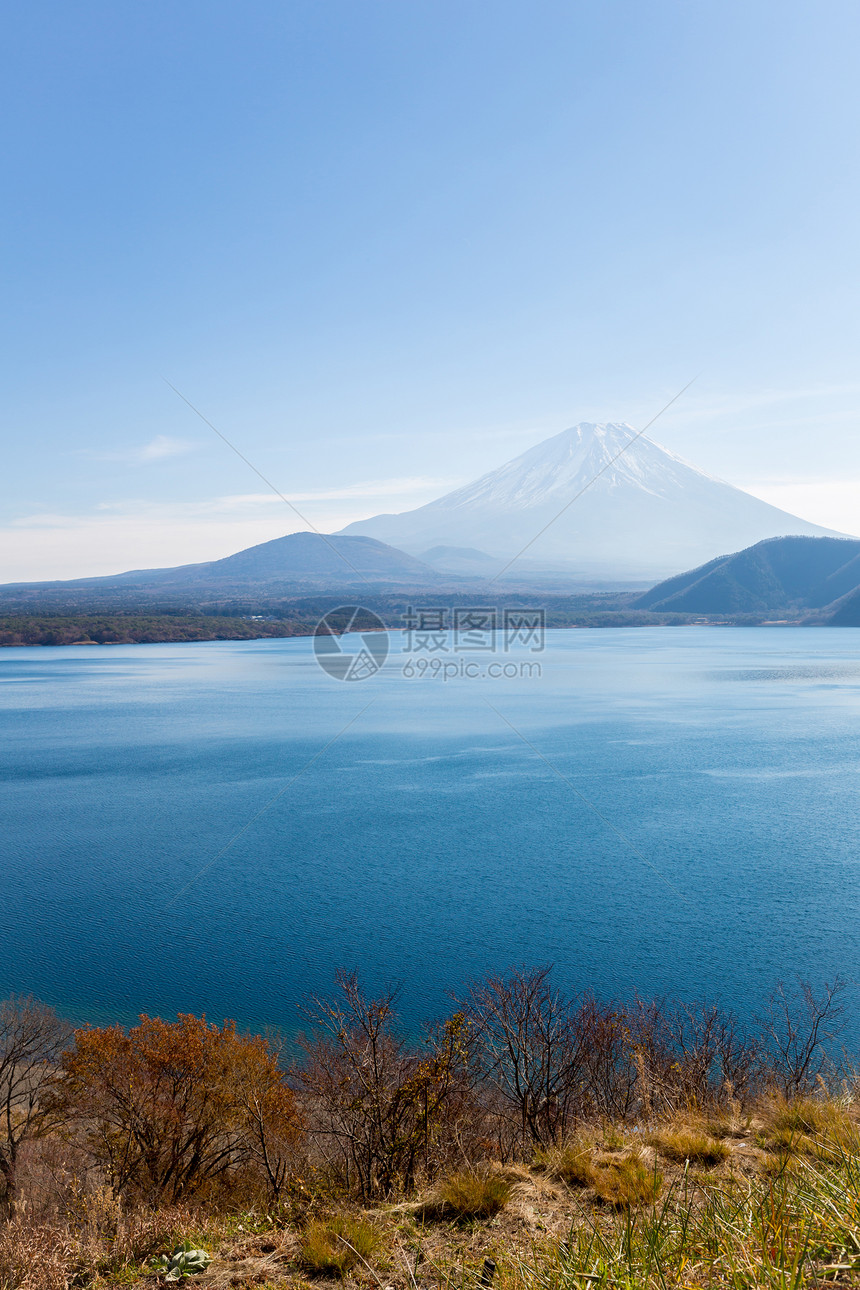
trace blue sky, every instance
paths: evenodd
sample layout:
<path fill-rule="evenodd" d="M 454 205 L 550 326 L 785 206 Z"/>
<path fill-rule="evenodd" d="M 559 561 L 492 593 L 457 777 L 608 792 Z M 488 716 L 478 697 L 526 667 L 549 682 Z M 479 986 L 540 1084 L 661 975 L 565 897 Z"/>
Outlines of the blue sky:
<path fill-rule="evenodd" d="M 697 372 L 699 381 L 653 429 L 653 437 L 701 467 L 821 523 L 860 533 L 858 318 L 858 6 L 848 3 L 495 0 L 78 1 L 48 1 L 6 10 L 2 77 L 4 460 L 0 579 L 67 577 L 215 557 L 302 526 L 164 383 L 169 379 L 321 528 L 422 503 L 582 419 L 625 419 L 640 427 Z"/>

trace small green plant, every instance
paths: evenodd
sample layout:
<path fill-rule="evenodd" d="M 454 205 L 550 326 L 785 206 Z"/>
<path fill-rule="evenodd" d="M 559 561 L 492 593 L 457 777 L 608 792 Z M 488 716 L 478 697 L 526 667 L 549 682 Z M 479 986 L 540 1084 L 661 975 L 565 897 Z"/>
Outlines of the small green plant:
<path fill-rule="evenodd" d="M 337 1275 L 342 1277 L 359 1263 L 370 1259 L 379 1243 L 379 1236 L 374 1227 L 363 1219 L 346 1216 L 338 1216 L 330 1219 L 313 1221 L 306 1229 L 301 1244 L 301 1261 L 309 1272 L 320 1275 Z"/>
<path fill-rule="evenodd" d="M 211 1256 L 203 1249 L 194 1247 L 191 1241 L 185 1240 L 168 1255 L 162 1255 L 153 1260 L 153 1268 L 167 1282 L 179 1282 L 190 1276 L 204 1272 L 211 1262 Z"/>

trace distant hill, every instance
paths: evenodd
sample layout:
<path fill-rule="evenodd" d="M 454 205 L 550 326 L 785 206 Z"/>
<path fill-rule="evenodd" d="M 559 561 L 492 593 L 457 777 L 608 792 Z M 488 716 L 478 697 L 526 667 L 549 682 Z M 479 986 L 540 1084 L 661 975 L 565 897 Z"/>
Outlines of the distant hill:
<path fill-rule="evenodd" d="M 836 625 L 860 625 L 860 540 L 843 538 L 788 536 L 763 541 L 736 553 L 716 558 L 696 569 L 661 582 L 632 602 L 632 607 L 649 611 L 709 615 L 784 615 L 810 618 Z"/>
<path fill-rule="evenodd" d="M 313 532 L 297 532 L 244 550 L 225 558 L 202 565 L 161 571 L 161 581 L 226 582 L 230 583 L 317 582 L 327 586 L 363 584 L 368 580 L 398 585 L 436 585 L 443 581 L 438 572 L 418 559 L 383 542 L 365 537 L 324 536 Z"/>
<path fill-rule="evenodd" d="M 216 561 L 161 569 L 136 570 L 110 576 L 46 583 L 0 585 L 0 605 L 39 610 L 61 605 L 146 603 L 153 600 L 202 603 L 231 596 L 267 595 L 360 588 L 378 591 L 390 589 L 428 589 L 459 582 L 457 575 L 444 574 L 412 556 L 372 538 L 349 536 L 324 536 L 304 531 L 278 538 Z"/>
<path fill-rule="evenodd" d="M 235 639 L 248 635 L 247 620 L 258 621 L 260 635 L 299 633 L 339 602 L 376 606 L 395 622 L 421 596 L 450 606 L 474 603 L 546 605 L 547 625 L 618 626 L 712 618 L 724 621 L 784 619 L 841 626 L 860 626 L 860 539 L 792 536 L 766 540 L 659 583 L 647 591 L 567 591 L 547 585 L 541 588 L 535 574 L 527 586 L 502 588 L 483 578 L 431 568 L 429 564 L 374 539 L 337 535 L 330 538 L 307 532 L 292 534 L 212 562 L 71 581 L 0 585 L 0 644 L 38 642 L 78 631 L 81 639 L 208 639 L 228 633 Z M 426 554 L 450 566 L 481 566 L 491 559 L 483 552 L 447 548 Z M 215 615 L 210 623 L 179 622 L 175 614 Z M 138 616 L 107 623 L 106 614 Z M 154 622 L 158 614 L 172 615 L 170 622 Z"/>
<path fill-rule="evenodd" d="M 440 545 L 420 553 L 419 557 L 422 561 L 443 572 L 485 577 L 491 576 L 501 569 L 503 561 L 475 548 L 466 548 Z"/>
<path fill-rule="evenodd" d="M 715 552 L 737 550 L 764 539 L 789 534 L 839 537 L 844 536 L 800 519 L 703 472 L 623 423 L 581 423 L 545 441 L 483 477 L 422 507 L 396 515 L 380 515 L 348 525 L 343 534 L 371 536 L 427 559 L 433 565 L 470 573 L 479 571 L 474 552 L 495 558 L 501 567 L 523 551 L 504 581 L 544 572 L 566 572 L 569 582 L 614 584 L 656 581 L 712 558 Z M 428 557 L 441 548 L 461 554 Z"/>

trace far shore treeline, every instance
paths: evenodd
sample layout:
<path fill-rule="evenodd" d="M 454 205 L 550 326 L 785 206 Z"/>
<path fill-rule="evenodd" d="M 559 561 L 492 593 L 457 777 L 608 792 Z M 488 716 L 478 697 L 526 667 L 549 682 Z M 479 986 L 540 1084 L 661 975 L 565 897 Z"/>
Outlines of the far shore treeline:
<path fill-rule="evenodd" d="M 120 613 L 114 614 L 38 615 L 16 615 L 0 617 L 0 647 L 134 644 L 229 640 L 245 640 L 310 634 L 314 628 L 310 624 L 285 620 L 259 621 L 235 616 L 195 614 L 149 614 Z"/>
<path fill-rule="evenodd" d="M 162 611 L 70 612 L 13 613 L 0 616 L 0 647 L 135 644 L 205 641 L 232 641 L 313 635 L 319 620 L 337 606 L 358 604 L 380 617 L 392 631 L 400 630 L 411 607 L 431 603 L 427 598 L 357 596 L 354 589 L 339 597 L 317 597 L 287 604 L 245 606 L 239 612 L 230 607 L 201 611 L 180 609 Z M 686 625 L 710 621 L 703 616 L 637 610 L 620 605 L 621 596 L 592 596 L 549 598 L 529 597 L 527 603 L 545 608 L 547 628 L 596 628 Z M 711 622 L 753 626 L 763 621 L 764 615 L 737 615 L 730 619 L 715 615 Z M 431 597 L 433 607 L 468 603 L 464 597 Z M 499 601 L 500 610 L 527 599 L 509 597 Z M 361 620 L 354 621 L 353 629 L 361 629 Z"/>

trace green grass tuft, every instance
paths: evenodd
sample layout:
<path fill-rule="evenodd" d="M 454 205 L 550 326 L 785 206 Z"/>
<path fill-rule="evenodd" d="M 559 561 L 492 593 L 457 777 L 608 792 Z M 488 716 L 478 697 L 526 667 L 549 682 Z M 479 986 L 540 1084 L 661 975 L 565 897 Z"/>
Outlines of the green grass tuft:
<path fill-rule="evenodd" d="M 662 1188 L 662 1175 L 638 1154 L 633 1154 L 615 1162 L 594 1164 L 590 1184 L 601 1201 L 617 1209 L 630 1209 L 655 1202 Z"/>
<path fill-rule="evenodd" d="M 345 1215 L 312 1222 L 307 1228 L 301 1241 L 301 1262 L 310 1273 L 318 1275 L 336 1275 L 342 1277 L 364 1260 L 370 1260 L 379 1243 L 379 1236 L 371 1224 L 360 1218 Z"/>

